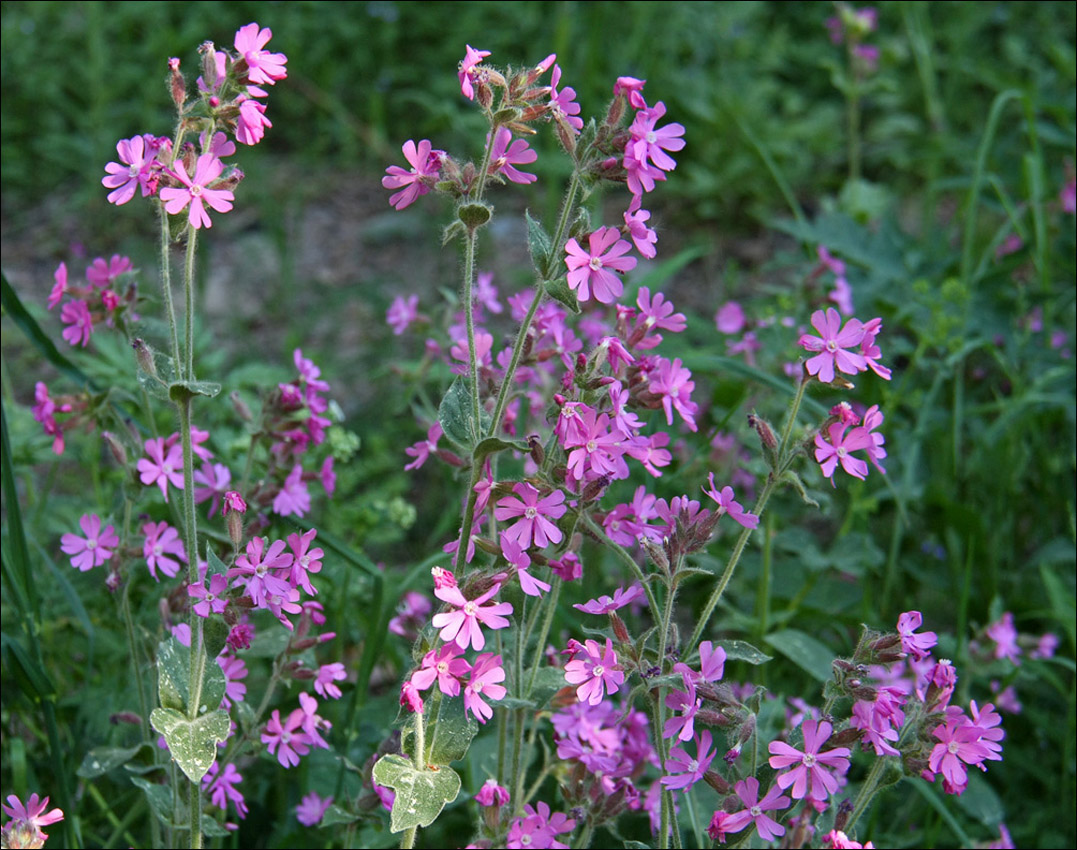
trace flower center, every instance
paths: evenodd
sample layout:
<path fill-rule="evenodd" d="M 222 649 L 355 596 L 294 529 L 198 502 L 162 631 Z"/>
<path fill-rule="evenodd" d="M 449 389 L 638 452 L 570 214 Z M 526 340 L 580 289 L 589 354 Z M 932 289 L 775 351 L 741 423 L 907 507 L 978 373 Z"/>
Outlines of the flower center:
<path fill-rule="evenodd" d="M 953 755 L 957 755 L 959 750 L 959 743 L 956 741 L 951 741 L 947 746 L 948 752 Z"/>
<path fill-rule="evenodd" d="M 749 812 L 753 819 L 759 817 L 762 813 L 761 807 L 758 805 L 750 807 Z"/>
<path fill-rule="evenodd" d="M 202 193 L 202 186 L 195 184 L 190 187 L 189 191 L 192 197 L 198 198 Z"/>
<path fill-rule="evenodd" d="M 591 257 L 589 264 L 590 268 L 594 271 L 599 271 L 602 267 L 602 261 L 600 257 Z"/>
<path fill-rule="evenodd" d="M 657 139 L 656 133 L 652 130 L 647 133 L 645 138 L 648 144 L 655 144 Z"/>
<path fill-rule="evenodd" d="M 592 669 L 593 677 L 601 677 L 605 674 L 604 665 L 595 665 Z"/>
<path fill-rule="evenodd" d="M 826 340 L 826 351 L 833 353 L 837 351 L 839 347 L 835 340 Z"/>
<path fill-rule="evenodd" d="M 803 763 L 805 767 L 812 768 L 816 765 L 816 756 L 810 753 L 806 753 L 803 758 Z"/>
<path fill-rule="evenodd" d="M 86 545 L 86 550 L 94 550 L 97 546 L 97 540 L 93 539 L 88 539 Z"/>
<path fill-rule="evenodd" d="M 467 601 L 463 607 L 463 611 L 467 617 L 474 617 L 476 613 L 477 607 L 473 601 Z"/>
<path fill-rule="evenodd" d="M 537 510 L 534 506 L 530 506 L 525 509 L 524 516 L 528 519 L 534 519 L 537 514 Z"/>

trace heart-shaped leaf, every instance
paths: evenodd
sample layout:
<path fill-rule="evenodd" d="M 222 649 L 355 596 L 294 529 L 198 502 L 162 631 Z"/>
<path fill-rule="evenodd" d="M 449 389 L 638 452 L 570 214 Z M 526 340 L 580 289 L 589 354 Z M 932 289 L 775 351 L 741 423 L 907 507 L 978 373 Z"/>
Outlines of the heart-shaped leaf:
<path fill-rule="evenodd" d="M 151 711 L 150 722 L 154 729 L 164 736 L 172 757 L 192 782 L 200 782 L 214 762 L 217 754 L 217 743 L 226 740 L 230 732 L 230 721 L 227 713 L 217 709 L 205 715 L 192 719 L 172 708 L 158 708 Z"/>
<path fill-rule="evenodd" d="M 415 768 L 410 760 L 400 755 L 383 756 L 375 765 L 372 773 L 374 781 L 395 791 L 396 796 L 392 808 L 390 829 L 395 833 L 414 827 L 427 827 L 436 819 L 446 804 L 453 801 L 459 793 L 461 781 L 457 773 L 446 765 L 421 771 Z"/>

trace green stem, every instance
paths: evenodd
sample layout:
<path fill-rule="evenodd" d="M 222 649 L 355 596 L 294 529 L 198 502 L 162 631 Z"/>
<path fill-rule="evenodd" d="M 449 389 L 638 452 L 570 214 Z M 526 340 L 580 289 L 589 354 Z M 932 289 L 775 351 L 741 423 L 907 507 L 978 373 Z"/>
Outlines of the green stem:
<path fill-rule="evenodd" d="M 545 289 L 543 284 L 540 280 L 537 285 L 535 294 L 527 313 L 519 329 L 509 364 L 499 389 L 489 431 L 487 436 L 494 436 L 498 433 L 501 421 L 510 398 L 513 381 L 534 316 L 545 294 Z"/>
<path fill-rule="evenodd" d="M 852 39 L 848 41 L 849 76 L 850 84 L 847 96 L 848 167 L 848 177 L 850 181 L 859 180 L 861 171 L 860 132 L 860 78 L 855 66 L 857 61 L 853 52 L 854 46 Z"/>
<path fill-rule="evenodd" d="M 546 599 L 546 607 L 545 614 L 535 649 L 535 653 L 527 688 L 521 697 L 525 699 L 529 698 L 534 686 L 537 674 L 542 662 L 545 644 L 555 613 L 563 580 L 556 575 L 553 580 L 551 590 Z"/>
<path fill-rule="evenodd" d="M 477 231 L 470 228 L 465 241 L 464 264 L 464 304 L 469 355 L 469 372 L 471 388 L 472 414 L 473 421 L 472 430 L 472 439 L 477 442 L 481 435 L 481 428 L 478 371 L 478 362 L 475 349 L 475 338 L 473 304 L 474 263 L 477 238 Z"/>
<path fill-rule="evenodd" d="M 188 228 L 184 275 L 184 282 L 186 302 L 185 341 L 185 364 L 182 376 L 184 380 L 194 381 L 193 359 L 194 315 L 194 285 L 195 263 L 198 231 L 192 226 Z"/>
<path fill-rule="evenodd" d="M 178 330 L 172 296 L 170 247 L 171 241 L 169 225 L 169 217 L 162 204 L 158 204 L 158 209 L 161 227 L 160 248 L 160 256 L 162 292 L 170 328 L 170 334 L 172 349 L 171 353 L 175 375 L 179 375 L 181 371 L 180 348 Z"/>
<path fill-rule="evenodd" d="M 601 542 L 614 552 L 630 569 L 640 582 L 647 597 L 652 618 L 656 624 L 661 622 L 660 610 L 652 589 L 639 565 L 635 561 L 629 552 L 609 538 L 601 527 L 597 525 L 589 515 L 584 515 L 582 519 L 583 523 L 595 536 Z"/>

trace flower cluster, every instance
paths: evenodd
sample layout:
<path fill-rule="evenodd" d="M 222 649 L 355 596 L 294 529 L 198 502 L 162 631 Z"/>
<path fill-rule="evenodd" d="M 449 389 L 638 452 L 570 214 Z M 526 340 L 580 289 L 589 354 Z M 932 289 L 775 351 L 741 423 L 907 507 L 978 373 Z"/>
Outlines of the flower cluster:
<path fill-rule="evenodd" d="M 108 202 L 121 205 L 131 201 L 138 192 L 144 197 L 158 196 L 170 216 L 187 211 L 188 225 L 195 229 L 213 226 L 206 207 L 220 213 L 231 211 L 234 199 L 233 190 L 244 175 L 222 159 L 236 153 L 235 144 L 219 128 L 231 134 L 239 144 L 253 145 L 262 140 L 266 128 L 271 126 L 263 100 L 269 96 L 265 88 L 286 77 L 286 56 L 264 49 L 273 33 L 253 22 L 236 31 L 232 51 L 218 50 L 210 41 L 202 45 L 202 73 L 197 82 L 198 97 L 188 103 L 187 84 L 179 70 L 179 59 L 170 59 L 172 98 L 180 115 L 179 132 L 175 140 L 142 134 L 117 142 L 117 162 L 108 162 L 102 184 L 110 190 Z M 185 144 L 181 141 L 186 134 L 199 134 L 199 145 Z"/>
<path fill-rule="evenodd" d="M 46 812 L 49 802 L 49 797 L 39 798 L 38 793 L 31 793 L 25 805 L 15 794 L 7 796 L 7 805 L 0 805 L 4 812 L 11 820 L 0 829 L 4 847 L 40 848 L 49 837 L 41 828 L 63 820 L 65 814 L 57 807 Z"/>
<path fill-rule="evenodd" d="M 103 323 L 114 328 L 139 319 L 133 309 L 138 299 L 133 266 L 129 258 L 114 254 L 108 261 L 99 256 L 85 269 L 86 284 L 80 284 L 70 279 L 66 263 L 61 262 L 54 274 L 54 284 L 48 298 L 48 310 L 62 304 L 60 317 L 65 326 L 61 336 L 71 345 L 85 347 L 97 326 Z"/>

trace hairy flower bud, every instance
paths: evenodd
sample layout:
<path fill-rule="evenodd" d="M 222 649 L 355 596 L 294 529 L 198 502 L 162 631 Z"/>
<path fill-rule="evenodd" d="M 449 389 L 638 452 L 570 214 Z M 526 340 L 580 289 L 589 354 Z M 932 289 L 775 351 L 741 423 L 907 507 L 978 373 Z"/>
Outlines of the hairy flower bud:
<path fill-rule="evenodd" d="M 135 338 L 131 344 L 134 351 L 139 368 L 148 375 L 154 378 L 158 378 L 157 371 L 152 349 L 140 338 Z"/>
<path fill-rule="evenodd" d="M 126 450 L 122 443 L 109 431 L 103 431 L 102 436 L 109 448 L 115 460 L 121 467 L 125 467 L 127 463 L 127 455 Z"/>

